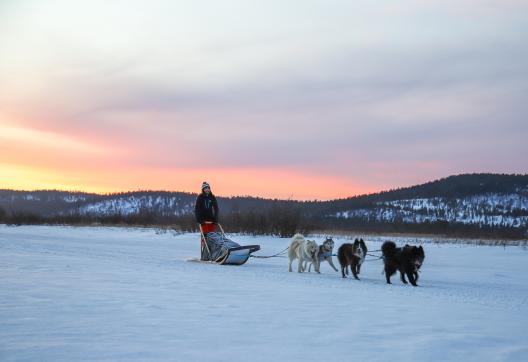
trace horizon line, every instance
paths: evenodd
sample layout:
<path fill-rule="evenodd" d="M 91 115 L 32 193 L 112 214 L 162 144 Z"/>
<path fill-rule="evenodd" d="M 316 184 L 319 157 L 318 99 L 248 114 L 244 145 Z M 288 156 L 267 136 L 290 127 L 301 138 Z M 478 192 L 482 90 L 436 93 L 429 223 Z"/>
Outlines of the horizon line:
<path fill-rule="evenodd" d="M 357 194 L 338 198 L 322 199 L 306 199 L 282 198 L 261 196 L 241 195 L 228 195 L 214 194 L 215 196 L 225 198 L 257 198 L 271 200 L 286 201 L 309 202 L 314 202 L 318 201 L 323 202 L 341 200 L 378 194 L 384 192 L 388 192 L 401 189 L 410 188 L 423 185 L 430 183 L 440 181 L 452 177 L 468 175 L 486 175 L 509 176 L 528 176 L 528 173 L 503 173 L 481 172 L 475 173 L 463 173 L 446 176 L 422 183 L 412 185 L 381 190 L 369 193 Z M 182 193 L 194 195 L 198 195 L 199 192 L 176 190 L 143 189 L 120 191 L 99 192 L 81 191 L 83 190 L 53 189 L 8 189 L 0 188 L 0 191 L 6 191 L 25 192 L 29 193 L 34 192 L 59 192 L 78 193 L 102 196 L 108 196 L 120 194 L 126 194 L 140 192 L 146 192 L 177 193 Z"/>

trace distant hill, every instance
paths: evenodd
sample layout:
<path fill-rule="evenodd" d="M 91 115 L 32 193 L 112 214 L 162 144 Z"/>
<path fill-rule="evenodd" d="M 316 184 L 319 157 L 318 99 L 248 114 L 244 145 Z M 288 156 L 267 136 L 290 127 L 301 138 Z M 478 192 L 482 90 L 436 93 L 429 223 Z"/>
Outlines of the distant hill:
<path fill-rule="evenodd" d="M 266 224 L 279 223 L 281 219 L 294 217 L 298 219 L 292 226 L 304 230 L 324 230 L 335 229 L 344 230 L 413 232 L 472 233 L 477 235 L 481 233 L 520 237 L 527 237 L 528 215 L 528 175 L 480 174 L 465 174 L 449 177 L 419 185 L 338 200 L 305 202 L 289 200 L 276 200 L 248 197 L 219 197 L 223 222 L 238 231 L 251 232 L 252 228 L 265 232 Z M 51 191 L 24 191 L 0 190 L 0 215 L 33 215 L 33 221 L 39 218 L 65 220 L 104 220 L 109 217 L 116 222 L 124 218 L 128 220 L 146 220 L 151 224 L 163 219 L 165 223 L 181 223 L 183 217 L 191 225 L 196 194 L 180 192 L 144 191 L 120 193 L 105 195 L 77 192 Z"/>
<path fill-rule="evenodd" d="M 468 174 L 446 178 L 420 185 L 346 199 L 326 202 L 315 206 L 322 215 L 329 221 L 340 225 L 364 223 L 380 223 L 406 225 L 432 224 L 453 225 L 465 225 L 495 229 L 516 229 L 525 236 L 528 222 L 528 175 Z"/>
<path fill-rule="evenodd" d="M 7 212 L 17 212 L 30 213 L 45 217 L 77 213 L 83 215 L 129 215 L 147 211 L 161 216 L 179 216 L 194 213 L 194 205 L 197 195 L 196 193 L 157 191 L 142 191 L 118 193 L 103 195 L 88 193 L 51 190 L 29 191 L 4 190 L 0 190 L 0 207 Z M 249 197 L 218 197 L 223 213 L 238 212 L 247 212 L 267 208 L 276 202 L 299 204 L 295 201 L 277 200 Z"/>
<path fill-rule="evenodd" d="M 503 195 L 508 194 L 522 194 L 526 195 L 528 192 L 528 175 L 488 174 L 465 174 L 453 176 L 410 187 L 400 188 L 367 195 L 363 195 L 349 198 L 329 201 L 320 203 L 320 206 L 327 211 L 333 210 L 338 211 L 345 209 L 352 209 L 374 204 L 380 202 L 384 202 L 401 200 L 443 198 L 447 199 L 464 198 L 476 195 L 497 194 Z"/>

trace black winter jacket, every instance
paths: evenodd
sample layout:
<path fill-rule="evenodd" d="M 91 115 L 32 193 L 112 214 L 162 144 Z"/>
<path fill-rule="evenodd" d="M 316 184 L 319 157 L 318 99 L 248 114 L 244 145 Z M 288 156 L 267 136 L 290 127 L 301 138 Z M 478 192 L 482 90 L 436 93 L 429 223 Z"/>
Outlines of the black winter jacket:
<path fill-rule="evenodd" d="M 196 220 L 199 224 L 203 224 L 205 222 L 212 222 L 217 223 L 219 211 L 216 198 L 211 192 L 208 196 L 203 192 L 197 196 L 195 207 L 195 214 Z"/>

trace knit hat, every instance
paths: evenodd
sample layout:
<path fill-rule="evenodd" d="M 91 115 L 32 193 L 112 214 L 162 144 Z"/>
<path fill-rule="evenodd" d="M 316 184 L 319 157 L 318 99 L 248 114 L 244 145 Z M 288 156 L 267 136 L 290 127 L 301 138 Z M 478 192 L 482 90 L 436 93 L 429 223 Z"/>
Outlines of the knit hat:
<path fill-rule="evenodd" d="M 210 188 L 210 185 L 206 182 L 204 181 L 202 184 L 201 190 L 203 191 L 205 188 Z"/>

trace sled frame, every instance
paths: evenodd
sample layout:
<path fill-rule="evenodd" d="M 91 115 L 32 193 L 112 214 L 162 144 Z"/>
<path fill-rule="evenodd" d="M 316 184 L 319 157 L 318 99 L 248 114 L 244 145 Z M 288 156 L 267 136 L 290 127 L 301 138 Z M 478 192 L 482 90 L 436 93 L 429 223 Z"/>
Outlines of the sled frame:
<path fill-rule="evenodd" d="M 211 261 L 201 260 L 201 256 L 199 261 L 205 262 L 223 265 L 242 265 L 246 263 L 252 253 L 260 250 L 260 245 L 248 245 L 244 246 L 241 246 L 228 249 L 226 254 L 221 256 L 215 260 Z M 209 255 L 211 255 L 211 253 L 206 240 L 201 224 L 199 226 L 201 237 L 201 244 L 200 255 L 204 255 L 203 254 L 204 247 L 206 249 Z M 218 222 L 217 225 L 223 237 L 227 238 L 223 229 L 221 225 Z"/>

